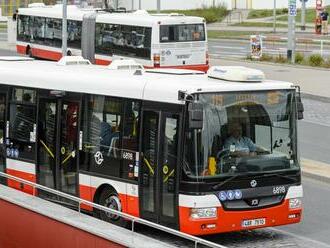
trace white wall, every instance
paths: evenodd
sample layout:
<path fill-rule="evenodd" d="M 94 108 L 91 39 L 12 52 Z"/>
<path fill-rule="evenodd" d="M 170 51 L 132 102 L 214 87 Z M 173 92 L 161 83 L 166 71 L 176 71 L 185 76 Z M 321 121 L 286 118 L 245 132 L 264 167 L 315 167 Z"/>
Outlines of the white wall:
<path fill-rule="evenodd" d="M 202 8 L 204 6 L 208 6 L 208 7 L 212 6 L 214 1 L 216 6 L 221 4 L 227 6 L 230 10 L 231 8 L 231 0 L 160 0 L 161 2 L 161 9 L 163 10 L 190 9 Z M 142 9 L 151 10 L 156 10 L 157 8 L 157 0 L 140 0 L 141 2 L 141 7 Z M 132 9 L 132 1 L 134 4 L 134 9 L 138 9 L 139 7 L 139 0 L 120 0 L 120 6 L 130 10 Z"/>

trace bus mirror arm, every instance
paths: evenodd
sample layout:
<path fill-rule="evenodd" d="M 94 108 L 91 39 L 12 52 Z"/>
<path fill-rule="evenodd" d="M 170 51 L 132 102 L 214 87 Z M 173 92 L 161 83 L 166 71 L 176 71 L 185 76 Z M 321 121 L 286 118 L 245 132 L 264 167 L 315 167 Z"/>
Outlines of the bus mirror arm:
<path fill-rule="evenodd" d="M 295 86 L 296 90 L 296 94 L 297 110 L 297 118 L 298 120 L 302 120 L 304 117 L 303 118 L 304 107 L 302 102 L 301 95 L 300 86 Z"/>

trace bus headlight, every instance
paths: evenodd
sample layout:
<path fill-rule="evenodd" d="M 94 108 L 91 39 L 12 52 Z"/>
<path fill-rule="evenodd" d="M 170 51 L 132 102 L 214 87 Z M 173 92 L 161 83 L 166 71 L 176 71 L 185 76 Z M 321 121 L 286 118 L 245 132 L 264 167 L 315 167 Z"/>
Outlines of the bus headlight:
<path fill-rule="evenodd" d="M 191 211 L 191 215 L 190 213 L 191 218 L 195 219 L 210 218 L 215 218 L 217 215 L 217 208 L 213 207 L 214 208 L 192 208 Z"/>
<path fill-rule="evenodd" d="M 301 208 L 302 206 L 302 202 L 301 198 L 293 198 L 289 200 L 289 209 L 294 209 Z"/>

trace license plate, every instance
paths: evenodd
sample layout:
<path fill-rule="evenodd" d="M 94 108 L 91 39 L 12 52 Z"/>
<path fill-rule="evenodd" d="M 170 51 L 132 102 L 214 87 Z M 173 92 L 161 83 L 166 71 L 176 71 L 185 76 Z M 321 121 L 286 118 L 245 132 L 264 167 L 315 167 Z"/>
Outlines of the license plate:
<path fill-rule="evenodd" d="M 259 219 L 243 220 L 242 225 L 242 227 L 251 227 L 262 226 L 266 224 L 266 219 L 264 218 L 259 218 Z"/>

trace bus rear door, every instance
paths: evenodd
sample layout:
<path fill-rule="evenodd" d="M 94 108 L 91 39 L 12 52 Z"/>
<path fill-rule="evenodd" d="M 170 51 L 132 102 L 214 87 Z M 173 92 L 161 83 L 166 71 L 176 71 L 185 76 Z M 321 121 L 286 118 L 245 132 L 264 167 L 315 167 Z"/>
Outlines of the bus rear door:
<path fill-rule="evenodd" d="M 178 177 L 178 156 L 179 152 L 178 147 L 178 139 L 180 130 L 181 116 L 180 110 L 176 109 L 169 109 L 157 110 L 145 107 L 143 111 L 143 118 L 141 142 L 141 163 L 139 187 L 141 217 L 166 226 L 178 228 L 178 214 L 177 210 L 178 202 L 178 189 L 177 185 Z"/>
<path fill-rule="evenodd" d="M 73 195 L 77 195 L 77 191 L 78 169 L 77 165 L 79 125 L 80 97 L 78 96 L 57 96 L 55 97 L 47 94 L 41 94 L 39 101 L 38 128 L 38 161 L 37 165 L 38 177 L 38 183 L 48 187 L 56 189 Z"/>

